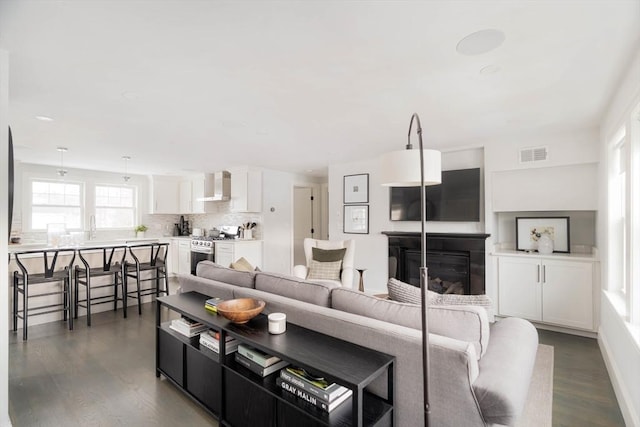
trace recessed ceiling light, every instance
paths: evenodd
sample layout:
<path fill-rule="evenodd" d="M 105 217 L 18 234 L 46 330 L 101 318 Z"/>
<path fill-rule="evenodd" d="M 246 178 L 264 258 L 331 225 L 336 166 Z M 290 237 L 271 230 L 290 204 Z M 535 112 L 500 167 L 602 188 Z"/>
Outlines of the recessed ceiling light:
<path fill-rule="evenodd" d="M 50 122 L 54 120 L 53 118 L 46 116 L 42 116 L 41 115 L 34 117 L 38 120 L 43 121 Z"/>
<path fill-rule="evenodd" d="M 485 29 L 470 34 L 459 41 L 456 47 L 457 52 L 464 55 L 477 55 L 486 53 L 499 47 L 505 41 L 505 35 L 502 31 L 493 29 Z"/>

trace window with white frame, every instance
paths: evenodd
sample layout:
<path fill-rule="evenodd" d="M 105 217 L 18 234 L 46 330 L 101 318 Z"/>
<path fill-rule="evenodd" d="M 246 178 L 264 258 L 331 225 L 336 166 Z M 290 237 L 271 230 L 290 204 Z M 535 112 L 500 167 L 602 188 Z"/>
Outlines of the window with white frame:
<path fill-rule="evenodd" d="M 625 311 L 622 315 L 633 324 L 640 325 L 640 196 L 640 128 L 640 104 L 635 109 L 626 119 L 624 125 L 611 140 L 610 147 L 608 206 L 609 216 L 609 243 L 608 270 L 609 290 L 619 294 L 624 301 Z"/>
<path fill-rule="evenodd" d="M 629 168 L 630 174 L 630 189 L 629 193 L 630 216 L 630 231 L 629 235 L 630 247 L 630 275 L 628 295 L 629 317 L 633 323 L 640 325 L 640 196 L 638 195 L 640 191 L 640 104 L 638 104 L 632 113 L 630 118 L 629 135 L 628 140 L 630 147 L 630 164 Z"/>
<path fill-rule="evenodd" d="M 96 185 L 95 190 L 96 229 L 110 229 L 133 228 L 137 217 L 136 188 L 131 186 L 103 185 Z"/>
<path fill-rule="evenodd" d="M 40 180 L 32 180 L 31 185 L 31 230 L 47 230 L 48 224 L 65 224 L 66 230 L 77 230 L 82 229 L 83 208 L 82 191 L 82 184 L 80 183 Z"/>

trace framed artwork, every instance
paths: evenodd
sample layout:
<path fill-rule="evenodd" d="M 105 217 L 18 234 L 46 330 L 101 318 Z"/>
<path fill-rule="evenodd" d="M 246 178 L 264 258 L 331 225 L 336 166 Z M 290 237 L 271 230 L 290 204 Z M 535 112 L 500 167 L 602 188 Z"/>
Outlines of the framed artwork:
<path fill-rule="evenodd" d="M 553 242 L 553 252 L 566 253 L 570 253 L 569 224 L 569 217 L 516 217 L 516 249 L 523 251 L 532 251 L 537 250 L 537 242 L 541 235 L 545 233 L 548 234 Z"/>
<path fill-rule="evenodd" d="M 369 205 L 345 205 L 343 219 L 344 223 L 343 232 L 350 234 L 369 234 Z"/>
<path fill-rule="evenodd" d="M 344 186 L 343 190 L 344 204 L 357 203 L 368 203 L 368 188 L 369 174 L 359 174 L 355 175 L 346 175 L 343 179 Z"/>

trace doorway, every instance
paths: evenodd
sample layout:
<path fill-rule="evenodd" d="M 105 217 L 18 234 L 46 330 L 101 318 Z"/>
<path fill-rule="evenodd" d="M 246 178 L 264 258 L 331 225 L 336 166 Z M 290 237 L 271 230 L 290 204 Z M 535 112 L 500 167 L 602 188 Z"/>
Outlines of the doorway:
<path fill-rule="evenodd" d="M 314 206 L 313 187 L 295 187 L 294 189 L 294 210 L 293 227 L 294 231 L 293 235 L 294 245 L 294 265 L 306 265 L 306 260 L 304 252 L 303 242 L 305 238 L 314 238 L 314 217 L 313 219 Z"/>

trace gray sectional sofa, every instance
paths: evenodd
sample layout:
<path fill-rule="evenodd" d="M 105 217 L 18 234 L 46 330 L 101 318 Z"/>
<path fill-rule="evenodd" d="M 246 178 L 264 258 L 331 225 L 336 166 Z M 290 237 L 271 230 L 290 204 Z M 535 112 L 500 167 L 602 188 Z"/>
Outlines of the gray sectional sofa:
<path fill-rule="evenodd" d="M 196 275 L 179 276 L 180 292 L 194 291 L 227 299 L 246 297 L 261 299 L 267 303 L 264 313 L 285 312 L 288 321 L 310 329 L 395 356 L 395 412 L 394 425 L 402 427 L 423 426 L 422 398 L 420 309 L 418 305 L 401 303 L 372 296 L 350 289 L 326 283 L 317 283 L 275 273 L 237 271 L 206 261 L 198 264 Z M 514 425 L 521 414 L 526 400 L 538 344 L 537 331 L 528 321 L 508 317 L 490 325 L 484 308 L 472 306 L 433 306 L 429 311 L 431 374 L 431 426 L 489 426 Z M 370 385 L 370 391 L 386 398 L 386 377 Z"/>

